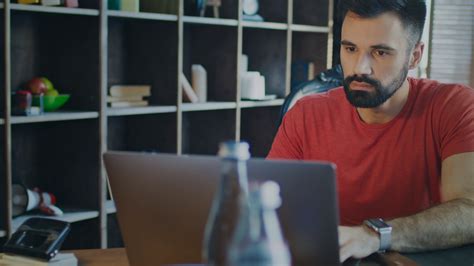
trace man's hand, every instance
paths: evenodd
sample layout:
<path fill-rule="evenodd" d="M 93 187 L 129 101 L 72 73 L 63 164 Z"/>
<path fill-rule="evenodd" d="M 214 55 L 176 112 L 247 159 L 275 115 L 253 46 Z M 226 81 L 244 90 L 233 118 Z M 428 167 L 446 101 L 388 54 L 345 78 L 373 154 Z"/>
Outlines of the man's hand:
<path fill-rule="evenodd" d="M 341 263 L 347 259 L 351 257 L 356 258 L 362 258 L 366 257 L 375 252 L 378 251 L 380 244 L 380 240 L 378 234 L 365 226 L 360 226 L 353 227 L 341 226 L 338 227 L 339 236 L 340 254 L 340 259 Z"/>

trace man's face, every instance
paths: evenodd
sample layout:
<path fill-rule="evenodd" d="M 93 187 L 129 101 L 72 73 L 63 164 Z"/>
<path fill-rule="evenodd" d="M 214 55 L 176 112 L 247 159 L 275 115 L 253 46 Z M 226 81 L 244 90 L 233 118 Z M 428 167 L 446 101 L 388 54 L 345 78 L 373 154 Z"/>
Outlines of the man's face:
<path fill-rule="evenodd" d="M 363 108 L 372 108 L 380 106 L 392 96 L 402 85 L 406 79 L 409 68 L 410 52 L 408 41 L 408 35 L 401 22 L 395 14 L 389 13 L 385 13 L 374 18 L 361 18 L 352 12 L 348 12 L 344 20 L 342 28 L 341 49 L 340 53 L 344 76 L 344 88 L 347 98 L 352 105 Z"/>

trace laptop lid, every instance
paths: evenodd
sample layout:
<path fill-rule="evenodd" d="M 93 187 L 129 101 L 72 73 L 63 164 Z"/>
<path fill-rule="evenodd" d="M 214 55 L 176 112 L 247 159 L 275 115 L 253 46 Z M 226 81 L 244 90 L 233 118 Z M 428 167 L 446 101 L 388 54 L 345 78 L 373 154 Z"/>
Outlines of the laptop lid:
<path fill-rule="evenodd" d="M 131 265 L 155 265 L 177 263 L 199 263 L 202 259 L 202 245 L 205 225 L 211 205 L 220 177 L 220 158 L 211 156 L 178 156 L 174 155 L 126 152 L 107 152 L 104 156 L 105 163 L 117 210 L 118 219 Z M 248 163 L 249 180 L 275 180 L 281 187 L 282 206 L 277 210 L 285 238 L 289 245 L 294 265 L 339 265 L 339 251 L 337 235 L 338 218 L 334 164 L 321 162 L 275 161 L 259 159 L 251 159 Z"/>

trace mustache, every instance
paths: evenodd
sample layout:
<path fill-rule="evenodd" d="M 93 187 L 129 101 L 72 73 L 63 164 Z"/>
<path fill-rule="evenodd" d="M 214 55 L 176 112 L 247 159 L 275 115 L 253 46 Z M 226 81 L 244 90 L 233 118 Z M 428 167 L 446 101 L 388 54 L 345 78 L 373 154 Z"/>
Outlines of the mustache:
<path fill-rule="evenodd" d="M 344 81 L 348 86 L 351 82 L 355 81 L 359 82 L 363 82 L 373 86 L 376 88 L 381 86 L 381 85 L 380 81 L 376 80 L 364 75 L 365 76 L 361 76 L 353 75 L 354 76 L 350 76 L 344 79 Z"/>

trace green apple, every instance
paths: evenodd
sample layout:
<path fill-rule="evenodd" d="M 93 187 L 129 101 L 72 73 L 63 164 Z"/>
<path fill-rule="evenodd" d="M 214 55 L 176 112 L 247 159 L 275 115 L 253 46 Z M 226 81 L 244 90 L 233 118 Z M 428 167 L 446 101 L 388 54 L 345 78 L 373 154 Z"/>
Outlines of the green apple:
<path fill-rule="evenodd" d="M 48 96 L 58 96 L 59 94 L 59 93 L 56 89 L 52 88 L 54 89 L 48 90 L 46 91 L 45 95 Z"/>
<path fill-rule="evenodd" d="M 39 78 L 41 79 L 46 86 L 47 91 L 53 90 L 55 89 L 51 81 L 48 79 L 44 77 Z"/>

